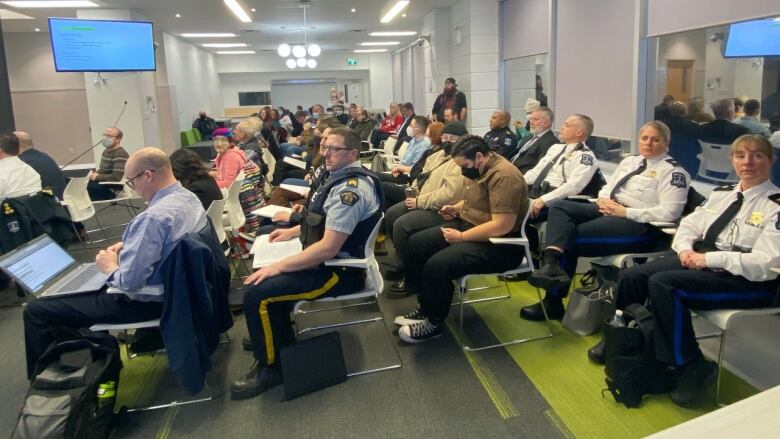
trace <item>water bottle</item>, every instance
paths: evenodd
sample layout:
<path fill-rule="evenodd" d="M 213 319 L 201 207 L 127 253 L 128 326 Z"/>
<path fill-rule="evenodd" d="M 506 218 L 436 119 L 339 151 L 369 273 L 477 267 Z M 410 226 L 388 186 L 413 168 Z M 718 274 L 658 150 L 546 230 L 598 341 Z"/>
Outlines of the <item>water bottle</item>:
<path fill-rule="evenodd" d="M 112 404 L 116 396 L 116 383 L 113 381 L 108 381 L 108 382 L 99 384 L 97 391 L 98 406 L 103 407 L 107 405 Z"/>
<path fill-rule="evenodd" d="M 610 326 L 615 327 L 626 327 L 625 322 L 623 316 L 623 311 L 621 310 L 616 310 L 615 313 L 614 317 L 609 321 Z"/>

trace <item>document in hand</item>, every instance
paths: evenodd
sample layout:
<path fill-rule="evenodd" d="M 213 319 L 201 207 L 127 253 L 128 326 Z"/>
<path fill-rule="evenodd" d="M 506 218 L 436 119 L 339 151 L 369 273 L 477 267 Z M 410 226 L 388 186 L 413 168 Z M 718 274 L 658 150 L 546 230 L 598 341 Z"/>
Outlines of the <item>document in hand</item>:
<path fill-rule="evenodd" d="M 301 169 L 306 169 L 306 162 L 292 157 L 287 156 L 283 158 L 283 161 L 291 165 Z"/>
<path fill-rule="evenodd" d="M 272 218 L 276 213 L 281 212 L 290 213 L 292 212 L 291 208 L 269 204 L 267 205 L 253 211 L 252 210 L 252 214 L 263 217 Z"/>
<path fill-rule="evenodd" d="M 296 254 L 302 252 L 302 245 L 299 239 L 295 239 L 279 242 L 269 242 L 269 235 L 262 235 L 256 239 L 253 248 L 254 257 L 253 262 L 253 268 L 261 268 L 272 264 L 285 258 Z"/>
<path fill-rule="evenodd" d="M 303 196 L 307 196 L 311 188 L 307 187 L 289 184 L 284 184 L 284 183 L 280 185 L 281 188 L 297 193 Z"/>

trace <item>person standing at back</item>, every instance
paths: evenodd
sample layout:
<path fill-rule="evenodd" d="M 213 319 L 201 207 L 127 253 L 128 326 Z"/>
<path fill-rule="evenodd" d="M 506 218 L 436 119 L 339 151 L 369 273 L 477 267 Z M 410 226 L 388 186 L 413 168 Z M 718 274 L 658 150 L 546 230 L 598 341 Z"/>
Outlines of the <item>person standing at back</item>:
<path fill-rule="evenodd" d="M 439 95 L 434 103 L 432 110 L 432 116 L 434 121 L 445 121 L 444 110 L 448 108 L 452 109 L 453 115 L 457 120 L 466 121 L 467 113 L 467 103 L 465 94 L 457 90 L 457 85 L 454 78 L 447 78 L 445 81 L 443 92 Z"/>

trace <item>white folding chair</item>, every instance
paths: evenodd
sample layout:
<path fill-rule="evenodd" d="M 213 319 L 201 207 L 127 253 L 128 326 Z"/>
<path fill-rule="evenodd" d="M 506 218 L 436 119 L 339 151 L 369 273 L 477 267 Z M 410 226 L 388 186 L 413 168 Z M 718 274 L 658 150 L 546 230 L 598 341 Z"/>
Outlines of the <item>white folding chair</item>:
<path fill-rule="evenodd" d="M 295 304 L 293 314 L 296 330 L 299 335 L 307 332 L 374 322 L 379 322 L 384 328 L 388 338 L 393 346 L 398 362 L 391 365 L 348 373 L 349 377 L 401 368 L 402 362 L 397 350 L 396 345 L 384 324 L 384 315 L 377 298 L 384 288 L 384 282 L 379 270 L 379 266 L 374 254 L 374 243 L 384 216 L 381 216 L 368 238 L 365 247 L 365 258 L 333 259 L 325 262 L 325 266 L 358 268 L 366 270 L 366 281 L 364 289 L 351 294 L 334 297 L 327 297 L 312 301 L 300 301 Z M 300 328 L 299 319 L 301 315 L 343 309 L 372 304 L 377 304 L 378 316 L 343 322 L 312 327 Z M 321 304 L 319 303 L 336 304 L 343 304 L 324 308 L 316 308 L 309 310 L 303 309 L 309 304 Z M 355 304 L 354 300 L 368 299 Z"/>
<path fill-rule="evenodd" d="M 95 209 L 88 195 L 87 188 L 89 181 L 89 176 L 83 177 L 71 178 L 63 192 L 63 199 L 60 203 L 66 207 L 73 222 L 81 222 L 86 220 L 95 216 Z"/>
<path fill-rule="evenodd" d="M 247 266 L 243 258 L 249 253 L 244 250 L 236 238 L 240 237 L 245 239 L 249 237 L 239 231 L 246 224 L 246 218 L 239 197 L 244 178 L 243 172 L 241 172 L 233 183 L 229 186 L 227 196 L 224 201 L 225 212 L 223 217 L 222 224 L 227 224 L 222 227 L 226 233 L 230 246 L 242 260 L 242 264 L 247 275 L 251 274 L 251 270 Z M 237 274 L 237 265 L 234 266 Z"/>
<path fill-rule="evenodd" d="M 731 162 L 729 152 L 730 145 L 710 143 L 698 140 L 701 147 L 702 152 L 697 156 L 700 161 L 700 166 L 697 173 L 697 179 L 701 179 L 719 184 L 729 184 L 738 182 L 733 165 Z"/>
<path fill-rule="evenodd" d="M 222 200 L 214 200 L 206 211 L 206 213 L 211 222 L 215 230 L 220 243 L 225 247 L 225 256 L 229 256 L 230 251 L 230 247 L 223 223 L 222 225 L 225 200 L 221 199 Z"/>
<path fill-rule="evenodd" d="M 490 238 L 490 242 L 495 245 L 518 245 L 524 248 L 524 256 L 520 264 L 517 268 L 500 273 L 482 274 L 469 274 L 462 277 L 458 280 L 459 306 L 459 325 L 461 348 L 465 351 L 476 351 L 506 346 L 553 337 L 554 331 L 546 311 L 540 290 L 536 288 L 537 295 L 543 311 L 550 332 L 545 335 L 512 340 L 507 342 L 477 347 L 468 346 L 464 333 L 464 309 L 466 304 L 484 302 L 511 298 L 511 293 L 506 277 L 527 273 L 532 273 L 534 269 L 532 264 L 530 246 L 525 234 L 525 225 L 532 209 L 532 200 L 529 199 L 527 211 L 520 228 L 521 238 Z M 503 283 L 506 289 L 506 295 L 475 299 L 466 299 L 469 292 L 484 290 L 494 288 L 494 286 L 468 288 L 468 280 L 480 276 L 496 276 L 500 283 Z"/>

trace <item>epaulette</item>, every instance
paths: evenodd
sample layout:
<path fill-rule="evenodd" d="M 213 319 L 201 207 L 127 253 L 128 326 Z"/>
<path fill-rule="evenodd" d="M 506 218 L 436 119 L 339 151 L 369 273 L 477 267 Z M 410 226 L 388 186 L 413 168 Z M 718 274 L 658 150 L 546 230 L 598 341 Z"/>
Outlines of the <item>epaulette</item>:
<path fill-rule="evenodd" d="M 778 204 L 780 204 L 780 193 L 774 193 L 776 194 L 769 195 L 768 198 L 772 201 Z"/>
<path fill-rule="evenodd" d="M 714 189 L 714 191 L 732 191 L 736 186 L 736 184 L 732 184 L 730 185 L 725 185 Z"/>
<path fill-rule="evenodd" d="M 666 162 L 671 164 L 672 166 L 679 167 L 681 166 L 675 159 L 671 158 L 665 160 Z"/>

